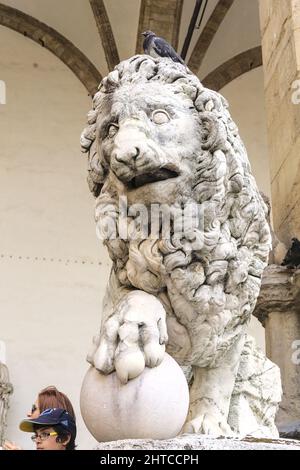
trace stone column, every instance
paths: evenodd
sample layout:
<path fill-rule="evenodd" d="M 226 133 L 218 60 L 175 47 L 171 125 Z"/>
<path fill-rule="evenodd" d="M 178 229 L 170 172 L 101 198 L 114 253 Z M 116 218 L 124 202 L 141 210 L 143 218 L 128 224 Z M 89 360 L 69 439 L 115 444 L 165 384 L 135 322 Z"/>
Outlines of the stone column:
<path fill-rule="evenodd" d="M 5 437 L 5 433 L 7 413 L 9 406 L 9 399 L 10 395 L 13 391 L 13 387 L 9 381 L 9 375 L 7 366 L 0 361 L 0 446 L 2 446 L 3 441 Z"/>
<path fill-rule="evenodd" d="M 255 309 L 254 314 L 261 322 L 265 328 L 266 334 L 266 348 L 267 356 L 280 367 L 282 376 L 283 396 L 277 417 L 277 422 L 279 429 L 284 426 L 291 425 L 300 421 L 300 270 L 290 270 L 284 267 L 273 265 L 269 265 L 264 273 L 260 294 Z"/>
<path fill-rule="evenodd" d="M 274 229 L 280 240 L 288 244 L 293 236 L 300 238 L 300 103 L 300 0 L 259 0 L 265 89 L 265 95 L 270 164 Z"/>

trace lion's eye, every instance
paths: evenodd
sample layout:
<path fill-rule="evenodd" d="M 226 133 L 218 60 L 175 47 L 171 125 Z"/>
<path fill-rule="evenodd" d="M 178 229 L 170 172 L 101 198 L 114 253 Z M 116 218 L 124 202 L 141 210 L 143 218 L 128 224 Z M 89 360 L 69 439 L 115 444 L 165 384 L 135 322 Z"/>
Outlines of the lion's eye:
<path fill-rule="evenodd" d="M 108 128 L 108 132 L 107 134 L 109 138 L 111 138 L 115 136 L 118 131 L 119 127 L 115 124 L 110 124 Z"/>
<path fill-rule="evenodd" d="M 154 123 L 159 124 L 164 124 L 170 121 L 170 117 L 168 113 L 164 110 L 162 110 L 158 109 L 160 110 L 155 110 L 152 114 L 151 118 Z"/>

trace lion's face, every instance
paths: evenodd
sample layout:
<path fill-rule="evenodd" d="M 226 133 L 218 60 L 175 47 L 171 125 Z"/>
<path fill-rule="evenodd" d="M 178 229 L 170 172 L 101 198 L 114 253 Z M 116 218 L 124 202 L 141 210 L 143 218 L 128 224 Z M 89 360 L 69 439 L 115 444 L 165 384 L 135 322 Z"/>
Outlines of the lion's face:
<path fill-rule="evenodd" d="M 119 192 L 127 195 L 129 203 L 139 201 L 146 203 L 160 202 L 172 203 L 177 200 L 179 194 L 186 194 L 191 191 L 193 180 L 195 176 L 195 157 L 199 152 L 201 134 L 198 114 L 195 109 L 192 101 L 185 96 L 175 95 L 174 90 L 170 85 L 149 82 L 140 86 L 134 85 L 123 86 L 116 90 L 112 97 L 103 108 L 99 114 L 97 124 L 99 151 L 109 167 L 109 178 Z"/>

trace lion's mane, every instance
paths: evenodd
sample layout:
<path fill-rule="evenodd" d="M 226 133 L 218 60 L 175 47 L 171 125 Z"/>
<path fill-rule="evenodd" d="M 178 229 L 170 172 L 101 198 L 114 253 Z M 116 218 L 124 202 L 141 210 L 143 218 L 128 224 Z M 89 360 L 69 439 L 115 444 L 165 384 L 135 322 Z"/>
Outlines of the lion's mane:
<path fill-rule="evenodd" d="M 107 183 L 108 167 L 102 156 L 97 134 L 97 118 L 102 107 L 109 102 L 115 91 L 124 85 L 153 81 L 171 86 L 174 92 L 190 99 L 198 113 L 201 139 L 197 159 L 197 173 L 195 185 L 191 190 L 191 201 L 201 206 L 205 215 L 203 232 L 194 234 L 202 238 L 203 246 L 196 251 L 188 239 L 152 239 L 128 241 L 117 239 L 106 241 L 120 283 L 160 296 L 169 314 L 175 316 L 178 323 L 186 328 L 190 339 L 190 351 L 174 351 L 179 361 L 204 367 L 217 364 L 220 358 L 245 330 L 258 296 L 263 269 L 266 265 L 270 246 L 270 233 L 266 218 L 266 207 L 259 193 L 251 171 L 245 148 L 239 136 L 237 127 L 231 118 L 226 100 L 218 93 L 203 87 L 197 77 L 180 64 L 176 64 L 167 59 L 154 59 L 148 56 L 140 55 L 120 63 L 101 83 L 93 101 L 93 109 L 88 115 L 88 125 L 83 132 L 81 139 L 82 150 L 88 153 L 88 178 L 90 189 L 97 198 L 96 219 L 105 227 L 107 219 L 115 218 L 117 225 L 118 205 L 117 200 L 118 194 Z"/>

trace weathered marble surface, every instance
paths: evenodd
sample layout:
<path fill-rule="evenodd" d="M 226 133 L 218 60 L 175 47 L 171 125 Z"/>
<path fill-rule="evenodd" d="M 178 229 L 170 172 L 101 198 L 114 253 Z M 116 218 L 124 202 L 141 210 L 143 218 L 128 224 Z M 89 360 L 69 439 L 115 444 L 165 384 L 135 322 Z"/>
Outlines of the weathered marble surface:
<path fill-rule="evenodd" d="M 103 80 L 93 101 L 94 106 L 88 117 L 89 126 L 84 130 L 81 140 L 83 150 L 88 152 L 89 186 L 96 198 L 96 218 L 98 233 L 105 234 L 105 244 L 114 263 L 103 307 L 101 328 L 89 357 L 89 362 L 107 375 L 116 369 L 119 379 L 125 381 L 140 374 L 145 364 L 153 367 L 161 362 L 164 347 L 182 366 L 193 366 L 193 379 L 190 391 L 190 408 L 185 432 L 230 435 L 238 432 L 247 405 L 249 427 L 243 425 L 243 432 L 253 432 L 254 423 L 259 432 L 275 436 L 274 418 L 281 391 L 278 371 L 269 374 L 264 361 L 246 335 L 247 328 L 260 288 L 262 272 L 267 263 L 271 242 L 269 227 L 266 218 L 267 210 L 253 178 L 245 149 L 229 113 L 227 101 L 219 94 L 203 87 L 197 78 L 184 67 L 167 59 L 154 59 L 147 56 L 136 56 L 121 63 Z M 144 236 L 143 228 L 152 224 L 152 204 L 165 204 L 173 218 L 168 237 L 161 232 L 155 237 Z M 135 236 L 127 237 L 120 222 L 120 197 L 125 197 L 129 207 L 137 204 L 145 210 L 138 224 L 134 213 L 127 212 L 125 221 Z M 189 226 L 179 235 L 175 227 L 183 207 L 192 207 L 197 216 L 197 226 Z M 245 382 L 257 373 L 260 377 L 251 384 L 253 395 L 249 396 Z M 135 310 L 135 302 L 147 305 L 146 312 L 140 309 L 141 321 Z M 158 313 L 158 299 L 166 314 Z"/>
<path fill-rule="evenodd" d="M 300 421 L 295 421 L 297 422 L 290 422 L 289 424 L 280 426 L 279 427 L 280 436 L 283 438 L 290 439 L 299 440 L 300 442 Z"/>
<path fill-rule="evenodd" d="M 260 193 L 263 199 L 263 200 L 267 207 L 267 220 L 269 224 L 272 242 L 272 249 L 269 254 L 269 258 L 268 263 L 270 265 L 274 264 L 280 266 L 287 252 L 288 248 L 278 237 L 274 231 L 272 226 L 271 215 L 271 202 L 269 197 L 261 191 Z"/>
<path fill-rule="evenodd" d="M 7 414 L 9 407 L 9 400 L 10 396 L 13 391 L 13 388 L 9 380 L 9 375 L 7 366 L 0 361 L 0 446 L 1 446 L 5 436 Z"/>
<path fill-rule="evenodd" d="M 186 434 L 177 438 L 168 440 L 127 440 L 102 443 L 97 446 L 95 450 L 181 450 L 262 450 L 296 450 L 300 451 L 300 445 L 298 441 L 281 439 L 266 439 L 246 438 L 242 439 L 230 438 L 221 438 L 215 439 L 211 437 L 202 435 L 188 435 Z"/>
<path fill-rule="evenodd" d="M 280 374 L 279 368 L 266 357 L 263 352 L 256 347 L 254 339 L 248 336 L 242 354 L 239 368 L 231 400 L 228 422 L 236 434 L 241 436 L 250 435 L 260 438 L 264 437 L 271 438 L 279 434 L 275 425 L 274 417 L 278 409 L 278 403 L 281 399 Z"/>
<path fill-rule="evenodd" d="M 98 442 L 134 438 L 166 439 L 178 436 L 185 422 L 189 406 L 189 389 L 184 375 L 177 362 L 166 353 L 165 358 L 158 367 L 147 368 L 137 377 L 122 385 L 115 372 L 108 375 L 100 374 L 94 367 L 90 367 L 84 379 L 81 394 L 81 414 L 89 429 Z"/>

